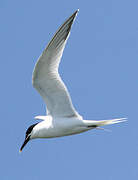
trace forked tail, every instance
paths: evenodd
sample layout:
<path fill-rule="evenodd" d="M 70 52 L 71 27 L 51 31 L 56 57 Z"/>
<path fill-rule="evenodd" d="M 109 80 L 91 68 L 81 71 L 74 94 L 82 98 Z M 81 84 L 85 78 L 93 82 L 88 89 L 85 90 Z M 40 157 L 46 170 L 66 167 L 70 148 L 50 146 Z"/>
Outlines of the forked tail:
<path fill-rule="evenodd" d="M 108 125 L 113 124 L 114 124 L 127 121 L 126 119 L 128 118 L 120 118 L 118 119 L 105 120 L 97 121 L 97 125 L 100 126 Z"/>
<path fill-rule="evenodd" d="M 118 119 L 104 120 L 91 121 L 87 121 L 86 119 L 85 123 L 89 126 L 87 127 L 94 127 L 94 128 L 107 125 L 114 124 L 127 121 L 127 118 L 118 118 Z"/>

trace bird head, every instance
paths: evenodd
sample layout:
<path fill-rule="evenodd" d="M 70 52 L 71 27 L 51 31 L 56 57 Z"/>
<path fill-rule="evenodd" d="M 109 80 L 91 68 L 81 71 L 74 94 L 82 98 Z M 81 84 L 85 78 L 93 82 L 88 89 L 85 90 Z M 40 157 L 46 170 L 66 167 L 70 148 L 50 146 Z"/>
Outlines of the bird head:
<path fill-rule="evenodd" d="M 32 137 L 32 134 L 33 128 L 39 123 L 36 123 L 32 125 L 27 129 L 24 142 L 19 151 L 20 152 L 22 152 L 22 150 L 27 143 L 28 143 L 30 139 L 32 139 L 31 135 Z"/>

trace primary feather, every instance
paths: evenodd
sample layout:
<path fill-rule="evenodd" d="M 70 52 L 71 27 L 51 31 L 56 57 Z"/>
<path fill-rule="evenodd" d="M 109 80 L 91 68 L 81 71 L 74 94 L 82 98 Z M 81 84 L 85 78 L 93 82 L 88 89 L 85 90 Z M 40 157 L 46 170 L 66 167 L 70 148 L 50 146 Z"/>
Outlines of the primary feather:
<path fill-rule="evenodd" d="M 79 116 L 74 107 L 67 89 L 60 76 L 58 72 L 58 69 L 59 65 L 67 40 L 69 36 L 70 30 L 73 23 L 75 17 L 76 17 L 78 10 L 73 14 L 73 15 L 68 18 L 55 34 L 54 36 L 42 54 L 39 58 L 34 69 L 32 81 L 33 85 L 37 90 L 43 98 L 47 106 L 47 114 L 50 115 L 58 117 L 75 117 Z"/>
<path fill-rule="evenodd" d="M 125 118 L 98 121 L 92 120 L 84 120 L 78 113 L 73 106 L 71 99 L 66 87 L 61 78 L 58 72 L 58 69 L 65 45 L 69 36 L 70 30 L 74 20 L 77 14 L 78 10 L 69 17 L 56 33 L 38 60 L 36 64 L 34 69 L 32 81 L 33 85 L 43 98 L 47 106 L 47 112 L 48 116 L 36 116 L 35 118 L 44 121 L 37 123 L 30 126 L 26 132 L 25 140 L 21 148 L 20 153 L 24 147 L 31 139 L 40 138 L 49 138 L 65 136 L 81 133 L 95 128 L 100 129 L 100 125 L 101 126 L 118 123 L 125 121 Z"/>

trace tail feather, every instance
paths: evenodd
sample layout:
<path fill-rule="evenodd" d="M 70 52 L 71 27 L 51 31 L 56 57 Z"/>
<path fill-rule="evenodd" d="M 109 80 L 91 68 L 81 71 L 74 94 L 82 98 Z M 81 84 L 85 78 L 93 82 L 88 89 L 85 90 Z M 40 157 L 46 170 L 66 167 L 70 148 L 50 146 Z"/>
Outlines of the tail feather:
<path fill-rule="evenodd" d="M 127 121 L 127 118 L 120 118 L 116 119 L 106 120 L 97 121 L 96 125 L 97 123 L 97 126 L 102 126 L 107 125 L 114 124 Z"/>
<path fill-rule="evenodd" d="M 96 128 L 102 126 L 114 124 L 127 121 L 127 118 L 119 118 L 115 119 L 107 120 L 102 120 L 94 121 L 84 120 L 85 122 L 88 126 L 89 127 L 95 127 Z"/>

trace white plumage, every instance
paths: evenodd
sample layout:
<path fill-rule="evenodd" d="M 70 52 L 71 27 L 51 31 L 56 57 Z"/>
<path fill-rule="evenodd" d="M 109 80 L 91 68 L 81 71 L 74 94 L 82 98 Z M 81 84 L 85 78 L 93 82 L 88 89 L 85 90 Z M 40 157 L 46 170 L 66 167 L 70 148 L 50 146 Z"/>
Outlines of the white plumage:
<path fill-rule="evenodd" d="M 63 52 L 65 46 L 70 33 L 70 30 L 75 17 L 78 11 L 76 11 L 59 29 L 54 36 L 40 57 L 35 67 L 33 74 L 33 85 L 37 90 L 43 98 L 47 106 L 47 114 L 50 115 L 58 117 L 68 117 L 77 116 L 78 114 L 75 110 L 72 104 L 71 99 L 66 87 L 60 77 L 58 70 L 59 65 Z"/>
<path fill-rule="evenodd" d="M 40 94 L 44 100 L 46 104 L 47 108 L 47 116 L 37 116 L 34 118 L 44 120 L 39 123 L 30 126 L 26 132 L 25 140 L 20 150 L 21 152 L 25 145 L 30 139 L 39 138 L 48 138 L 64 136 L 80 133 L 92 129 L 97 128 L 100 126 L 117 123 L 125 121 L 125 118 L 123 118 L 108 120 L 95 121 L 93 120 L 84 120 L 78 113 L 75 109 L 72 103 L 69 93 L 58 72 L 58 69 L 63 52 L 68 38 L 70 33 L 71 27 L 76 16 L 78 12 L 78 10 L 71 15 L 59 29 L 55 34 L 51 41 L 50 41 L 48 45 L 39 58 L 35 66 L 33 74 L 32 81 L 33 85 Z"/>

